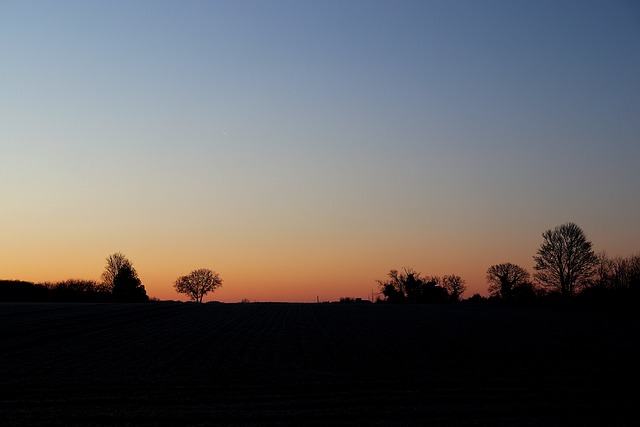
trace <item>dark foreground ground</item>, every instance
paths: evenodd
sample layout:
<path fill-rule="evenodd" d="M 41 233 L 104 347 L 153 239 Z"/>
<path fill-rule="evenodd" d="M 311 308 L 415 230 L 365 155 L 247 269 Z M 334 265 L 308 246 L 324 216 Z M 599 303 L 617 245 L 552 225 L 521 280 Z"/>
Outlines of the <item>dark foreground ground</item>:
<path fill-rule="evenodd" d="M 48 425 L 54 426 L 249 425 L 320 425 L 549 426 L 614 426 L 639 425 L 640 318 L 632 314 L 564 312 L 558 310 L 475 306 L 414 306 L 323 304 L 195 304 L 161 303 L 124 305 L 112 304 L 44 304 L 0 303 L 0 424 L 5 426 Z"/>

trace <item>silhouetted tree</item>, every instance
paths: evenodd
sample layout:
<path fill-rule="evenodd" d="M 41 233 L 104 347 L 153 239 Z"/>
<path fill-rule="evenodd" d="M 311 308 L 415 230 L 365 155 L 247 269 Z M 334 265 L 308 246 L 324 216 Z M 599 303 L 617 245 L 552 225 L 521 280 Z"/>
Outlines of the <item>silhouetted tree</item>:
<path fill-rule="evenodd" d="M 536 264 L 534 277 L 542 285 L 557 291 L 564 297 L 570 297 L 589 284 L 593 277 L 598 260 L 592 249 L 592 243 L 588 241 L 582 229 L 574 223 L 567 223 L 557 227 L 553 230 L 547 230 L 542 235 L 544 240 L 534 257 Z"/>
<path fill-rule="evenodd" d="M 529 283 L 530 275 L 528 271 L 517 265 L 508 262 L 490 266 L 486 274 L 486 279 L 489 284 L 489 292 L 491 296 L 498 297 L 505 300 L 511 300 L 515 289 Z"/>
<path fill-rule="evenodd" d="M 431 277 L 422 277 L 420 273 L 405 267 L 402 272 L 392 269 L 387 275 L 389 279 L 385 281 L 377 280 L 380 287 L 381 294 L 386 297 L 386 302 L 395 303 L 418 303 L 443 302 L 447 300 L 449 295 L 445 289 L 439 285 L 439 278 L 435 276 Z"/>
<path fill-rule="evenodd" d="M 634 287 L 634 283 L 637 283 L 640 278 L 640 255 L 635 255 L 628 257 L 617 256 L 609 259 L 604 252 L 598 255 L 598 264 L 596 268 L 596 278 L 594 282 L 594 286 L 612 289 L 630 289 Z"/>
<path fill-rule="evenodd" d="M 457 275 L 445 275 L 442 279 L 442 287 L 448 292 L 449 296 L 452 301 L 456 302 L 460 301 L 462 295 L 467 289 L 464 279 Z"/>
<path fill-rule="evenodd" d="M 188 275 L 179 277 L 174 283 L 174 287 L 177 292 L 185 294 L 192 300 L 196 302 L 201 303 L 204 296 L 209 292 L 213 292 L 222 285 L 222 280 L 216 272 L 208 269 L 198 269 L 193 271 Z"/>
<path fill-rule="evenodd" d="M 634 306 L 640 297 L 640 256 L 636 255 L 628 257 L 617 256 L 609 259 L 604 252 L 598 255 L 598 263 L 596 267 L 595 278 L 591 286 L 582 290 L 580 294 L 580 301 L 593 306 L 607 307 Z"/>
<path fill-rule="evenodd" d="M 593 287 L 601 288 L 605 288 L 608 286 L 610 271 L 610 260 L 604 251 L 597 254 L 598 263 L 595 268 L 594 272 L 595 278 L 592 283 Z"/>
<path fill-rule="evenodd" d="M 127 268 L 135 275 L 136 273 L 129 259 L 126 258 L 125 255 L 120 252 L 116 252 L 106 258 L 106 264 L 104 272 L 102 274 L 102 279 L 101 286 L 103 290 L 111 292 L 113 291 L 115 278 L 122 268 Z"/>
<path fill-rule="evenodd" d="M 629 262 L 629 270 L 630 268 L 629 277 L 629 287 L 636 297 L 640 297 L 640 254 L 637 254 L 630 257 Z"/>
<path fill-rule="evenodd" d="M 149 300 L 145 289 L 133 268 L 127 265 L 123 265 L 118 271 L 114 279 L 113 289 L 112 293 L 115 300 L 121 302 L 145 302 Z"/>

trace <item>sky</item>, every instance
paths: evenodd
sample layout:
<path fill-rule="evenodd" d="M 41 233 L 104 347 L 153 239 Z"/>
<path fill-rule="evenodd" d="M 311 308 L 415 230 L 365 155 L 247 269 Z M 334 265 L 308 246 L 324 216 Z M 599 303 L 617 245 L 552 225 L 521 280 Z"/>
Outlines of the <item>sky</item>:
<path fill-rule="evenodd" d="M 410 267 L 426 275 L 459 274 L 467 283 L 465 296 L 487 295 L 486 270 L 495 263 L 513 262 L 531 271 L 545 230 L 570 221 L 580 225 L 597 252 L 625 256 L 640 253 L 640 5 L 633 1 L 490 0 L 430 1 L 377 0 L 265 1 L 65 1 L 0 0 L 0 278 L 43 282 L 77 278 L 99 280 L 108 255 L 121 251 L 131 260 L 151 298 L 185 300 L 172 289 L 176 278 L 200 267 L 217 271 L 224 285 L 204 300 L 298 301 L 335 300 L 341 297 L 369 298 L 390 269 Z"/>

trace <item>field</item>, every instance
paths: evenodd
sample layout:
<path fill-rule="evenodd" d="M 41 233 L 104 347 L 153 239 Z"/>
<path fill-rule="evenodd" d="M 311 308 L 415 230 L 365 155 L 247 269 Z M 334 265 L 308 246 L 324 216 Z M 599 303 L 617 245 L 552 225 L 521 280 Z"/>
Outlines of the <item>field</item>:
<path fill-rule="evenodd" d="M 0 305 L 0 419 L 4 426 L 49 425 L 53 426 L 180 425 L 336 425 L 532 426 L 637 425 L 640 370 L 640 318 L 633 314 L 562 311 L 557 309 L 496 307 L 464 305 L 270 304 L 215 304 L 161 303 L 137 304 L 68 304 L 4 303 Z"/>

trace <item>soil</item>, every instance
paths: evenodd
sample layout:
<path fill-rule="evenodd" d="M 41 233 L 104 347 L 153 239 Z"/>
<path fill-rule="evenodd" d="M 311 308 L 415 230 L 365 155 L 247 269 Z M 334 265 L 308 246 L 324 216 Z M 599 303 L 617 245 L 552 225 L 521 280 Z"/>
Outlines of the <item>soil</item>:
<path fill-rule="evenodd" d="M 633 313 L 566 311 L 555 308 L 500 307 L 481 305 L 292 304 L 279 303 L 205 304 L 160 302 L 143 304 L 0 303 L 0 422 L 5 426 L 115 426 L 296 425 L 565 426 L 636 425 L 639 392 L 640 316 Z"/>

